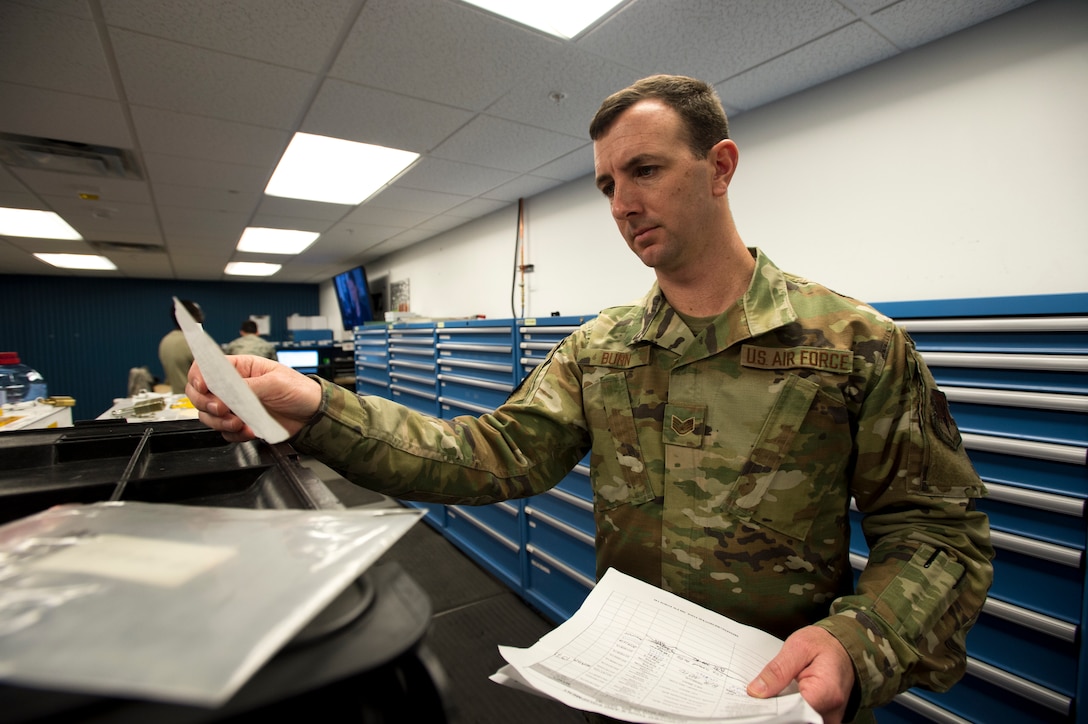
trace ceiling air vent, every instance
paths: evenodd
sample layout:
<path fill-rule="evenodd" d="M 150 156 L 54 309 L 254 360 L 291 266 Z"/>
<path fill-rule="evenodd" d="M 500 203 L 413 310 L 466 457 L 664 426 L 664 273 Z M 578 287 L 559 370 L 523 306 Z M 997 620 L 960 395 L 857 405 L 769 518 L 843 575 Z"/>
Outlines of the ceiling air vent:
<path fill-rule="evenodd" d="M 165 250 L 162 246 L 151 244 L 108 241 L 89 241 L 91 245 L 100 251 L 105 252 L 157 253 L 163 253 Z"/>
<path fill-rule="evenodd" d="M 89 176 L 141 180 L 143 175 L 131 151 L 111 147 L 5 133 L 0 133 L 0 161 L 8 166 Z"/>

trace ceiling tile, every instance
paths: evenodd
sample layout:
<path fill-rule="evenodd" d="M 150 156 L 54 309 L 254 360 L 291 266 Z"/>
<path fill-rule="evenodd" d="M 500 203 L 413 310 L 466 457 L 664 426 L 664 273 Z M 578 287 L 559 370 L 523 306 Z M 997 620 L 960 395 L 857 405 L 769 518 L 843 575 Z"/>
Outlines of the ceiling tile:
<path fill-rule="evenodd" d="M 345 224 L 381 225 L 405 230 L 431 218 L 434 214 L 421 211 L 416 211 L 384 207 L 372 204 L 364 204 L 357 208 L 344 219 Z"/>
<path fill-rule="evenodd" d="M 687 0 L 682 3 L 636 2 L 626 7 L 612 20 L 592 31 L 577 43 L 582 47 L 638 70 L 640 74 L 659 73 L 677 73 L 690 75 L 715 83 L 737 74 L 852 21 L 856 16 L 833 0 L 808 0 L 800 4 L 794 0 Z M 652 28 L 652 34 L 647 37 L 646 30 Z M 631 38 L 639 38 L 641 42 L 631 42 Z"/>
<path fill-rule="evenodd" d="M 165 207 L 181 207 L 200 211 L 212 210 L 251 214 L 261 199 L 261 194 L 249 192 L 245 193 L 203 186 L 166 184 L 154 184 L 155 202 Z"/>
<path fill-rule="evenodd" d="M 526 172 L 584 145 L 585 140 L 485 115 L 480 115 L 433 151 L 434 157 L 454 161 L 460 161 L 503 170 Z"/>
<path fill-rule="evenodd" d="M 248 221 L 248 214 L 232 213 L 217 211 L 211 211 L 200 214 L 194 214 L 191 209 L 176 207 L 163 207 L 160 212 L 163 227 L 167 242 L 173 250 L 175 240 L 190 237 L 202 238 L 210 240 L 220 240 L 230 245 L 229 249 L 233 249 Z"/>
<path fill-rule="evenodd" d="M 92 21 L 8 1 L 0 3 L 0 80 L 108 99 L 118 99 L 107 60 Z"/>
<path fill-rule="evenodd" d="M 144 153 L 143 158 L 148 177 L 153 185 L 164 184 L 199 187 L 237 192 L 243 194 L 262 194 L 271 173 L 271 168 L 221 162 L 212 160 L 160 153 Z"/>
<path fill-rule="evenodd" d="M 729 106 L 741 109 L 751 109 L 814 86 L 892 56 L 898 52 L 887 40 L 867 25 L 859 21 L 811 42 L 718 84 L 716 89 L 723 100 L 728 99 Z"/>
<path fill-rule="evenodd" d="M 871 23 L 901 49 L 913 48 L 958 31 L 968 26 L 1028 4 L 1032 0 L 972 0 L 950 3 L 939 0 L 904 0 L 872 15 Z"/>
<path fill-rule="evenodd" d="M 160 233 L 156 209 L 149 203 L 105 202 L 90 202 L 71 197 L 46 197 L 49 205 L 84 237 L 89 240 L 120 240 L 115 238 L 120 234 L 137 235 L 150 243 L 159 241 Z"/>
<path fill-rule="evenodd" d="M 394 182 L 394 187 L 440 192 L 444 192 L 453 189 L 470 196 L 478 195 L 516 177 L 516 173 L 498 170 L 467 163 L 461 163 L 434 158 L 425 158 L 408 170 Z"/>
<path fill-rule="evenodd" d="M 403 232 L 405 228 L 398 226 L 374 225 L 345 221 L 335 226 L 325 233 L 318 242 L 320 250 L 325 251 L 335 249 L 345 253 L 358 253 L 386 239 Z"/>
<path fill-rule="evenodd" d="M 214 161 L 254 166 L 263 169 L 270 176 L 292 135 L 288 132 L 233 122 L 150 108 L 134 107 L 132 113 L 140 146 L 146 151 L 207 161 Z"/>
<path fill-rule="evenodd" d="M 0 83 L 0 128 L 9 133 L 74 142 L 108 146 L 131 150 L 135 147 L 121 103 L 113 100 L 10 83 Z"/>
<path fill-rule="evenodd" d="M 589 140 L 588 129 L 590 121 L 605 97 L 637 80 L 642 75 L 633 69 L 616 64 L 569 44 L 548 53 L 536 66 L 533 73 L 527 76 L 487 109 L 489 115 Z"/>
<path fill-rule="evenodd" d="M 484 197 L 478 197 L 467 201 L 463 204 L 448 211 L 446 216 L 460 218 L 466 221 L 481 217 L 510 206 L 512 202 L 516 202 L 517 198 L 511 200 L 499 199 L 491 199 Z M 425 228 L 427 224 L 420 224 Z"/>
<path fill-rule="evenodd" d="M 522 198 L 527 198 L 543 192 L 554 186 L 554 180 L 532 175 L 524 175 L 503 184 L 482 194 L 481 198 L 509 203 Z"/>
<path fill-rule="evenodd" d="M 104 17 L 110 25 L 177 42 L 312 72 L 319 71 L 328 59 L 328 48 L 335 44 L 345 23 L 354 17 L 357 2 L 352 0 L 235 0 L 225 3 L 220 0 L 189 0 L 179 3 L 138 0 L 101 0 Z"/>
<path fill-rule="evenodd" d="M 414 210 L 430 214 L 441 213 L 462 203 L 469 197 L 454 194 L 426 191 L 416 189 L 399 187 L 394 185 L 386 188 L 372 198 L 367 204 L 395 209 Z"/>
<path fill-rule="evenodd" d="M 119 272 L 128 278 L 171 278 L 175 272 L 170 258 L 166 253 L 158 252 L 141 252 L 137 253 L 119 252 L 111 252 L 106 255 L 118 268 Z"/>
<path fill-rule="evenodd" d="M 343 218 L 353 207 L 345 205 L 269 196 L 263 196 L 257 209 L 257 215 L 262 217 L 271 216 L 291 217 L 308 222 L 305 226 L 289 227 L 281 227 L 315 230 L 327 228 L 330 224 Z"/>
<path fill-rule="evenodd" d="M 472 112 L 377 89 L 364 87 L 331 78 L 323 84 L 300 129 L 305 132 L 373 144 L 420 153 L 431 150 L 474 116 Z"/>
<path fill-rule="evenodd" d="M 87 205 L 88 201 L 79 199 L 79 194 L 83 193 L 97 195 L 100 202 L 131 202 L 150 204 L 151 198 L 146 185 L 143 181 L 28 169 L 18 168 L 13 170 L 14 175 L 40 195 L 67 199 L 73 202 Z"/>
<path fill-rule="evenodd" d="M 533 170 L 534 175 L 565 181 L 573 180 L 593 172 L 593 148 L 591 142 L 569 153 Z"/>
<path fill-rule="evenodd" d="M 539 59 L 553 43 L 536 33 L 500 20 L 491 15 L 448 0 L 369 0 L 330 71 L 330 76 L 470 110 L 482 110 L 504 94 L 522 78 L 531 75 Z"/>
<path fill-rule="evenodd" d="M 291 129 L 298 124 L 299 111 L 318 82 L 317 76 L 292 69 L 123 31 L 115 31 L 112 35 L 114 49 L 128 100 L 135 106 L 145 106 L 274 128 Z"/>

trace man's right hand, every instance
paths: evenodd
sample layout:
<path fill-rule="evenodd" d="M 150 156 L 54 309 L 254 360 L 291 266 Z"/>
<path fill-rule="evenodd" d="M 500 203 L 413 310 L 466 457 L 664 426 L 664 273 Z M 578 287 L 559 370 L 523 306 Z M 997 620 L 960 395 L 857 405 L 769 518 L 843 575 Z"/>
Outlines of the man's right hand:
<path fill-rule="evenodd" d="M 293 436 L 316 414 L 321 405 L 322 391 L 318 382 L 278 362 L 252 355 L 226 356 L 268 412 Z M 238 442 L 255 439 L 255 434 L 224 402 L 210 391 L 197 363 L 189 369 L 186 394 L 198 412 L 200 421 L 221 433 L 227 441 Z"/>

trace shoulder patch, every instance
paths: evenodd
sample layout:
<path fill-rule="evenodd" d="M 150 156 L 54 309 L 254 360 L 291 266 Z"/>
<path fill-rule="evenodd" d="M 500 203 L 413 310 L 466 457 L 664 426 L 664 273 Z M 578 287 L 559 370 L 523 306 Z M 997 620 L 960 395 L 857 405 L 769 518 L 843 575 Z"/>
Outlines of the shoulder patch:
<path fill-rule="evenodd" d="M 931 424 L 938 437 L 949 447 L 954 450 L 958 449 L 963 441 L 961 435 L 951 413 L 945 394 L 937 388 L 932 388 L 930 404 L 931 414 Z"/>

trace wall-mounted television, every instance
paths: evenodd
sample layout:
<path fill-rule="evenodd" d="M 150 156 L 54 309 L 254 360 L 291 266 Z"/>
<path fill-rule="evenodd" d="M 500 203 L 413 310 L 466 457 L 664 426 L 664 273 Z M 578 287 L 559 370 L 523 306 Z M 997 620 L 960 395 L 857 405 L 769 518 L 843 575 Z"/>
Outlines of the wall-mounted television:
<path fill-rule="evenodd" d="M 336 275 L 333 279 L 343 324 L 343 330 L 350 331 L 355 327 L 373 320 L 374 316 L 369 287 L 364 267 L 360 266 Z"/>

